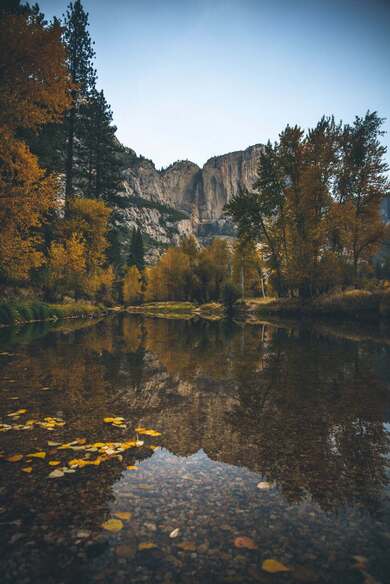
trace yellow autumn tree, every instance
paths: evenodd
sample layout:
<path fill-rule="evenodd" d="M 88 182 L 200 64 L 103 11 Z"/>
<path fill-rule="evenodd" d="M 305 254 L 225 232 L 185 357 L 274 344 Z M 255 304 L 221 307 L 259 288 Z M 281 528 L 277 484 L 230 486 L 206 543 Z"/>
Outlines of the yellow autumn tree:
<path fill-rule="evenodd" d="M 161 272 L 159 263 L 156 265 L 145 269 L 146 285 L 144 299 L 146 302 L 150 302 L 167 299 L 168 295 L 166 284 L 165 280 L 163 280 Z"/>
<path fill-rule="evenodd" d="M 56 298 L 62 298 L 64 294 L 71 294 L 77 297 L 82 293 L 83 287 L 83 281 L 86 265 L 86 247 L 84 242 L 79 235 L 73 233 L 70 238 L 62 242 L 53 242 L 49 249 L 48 268 L 49 266 L 49 285 Z"/>
<path fill-rule="evenodd" d="M 142 275 L 138 269 L 135 265 L 128 268 L 124 277 L 123 284 L 123 300 L 125 304 L 133 305 L 142 302 Z"/>
<path fill-rule="evenodd" d="M 9 131 L 0 131 L 0 276 L 4 279 L 10 281 L 26 281 L 31 270 L 39 267 L 45 262 L 41 247 L 42 239 L 39 232 L 43 220 L 47 211 L 55 206 L 55 192 L 58 184 L 54 177 L 46 177 L 40 168 L 36 159 L 23 142 L 14 139 Z"/>
<path fill-rule="evenodd" d="M 57 293 L 83 295 L 89 298 L 108 302 L 112 302 L 112 288 L 114 280 L 114 270 L 107 266 L 106 250 L 108 246 L 107 234 L 108 230 L 108 221 L 111 211 L 103 202 L 98 200 L 73 198 L 69 201 L 66 216 L 60 220 L 57 226 L 57 241 L 50 247 L 49 276 L 49 287 Z M 78 244 L 78 255 L 82 256 L 82 268 L 80 262 L 80 278 L 75 288 L 73 277 L 62 278 L 60 288 L 56 283 L 56 267 L 52 260 L 52 248 L 66 250 L 73 245 Z M 73 268 L 70 261 L 69 274 L 73 273 Z M 66 259 L 66 254 L 61 254 L 64 259 Z"/>
<path fill-rule="evenodd" d="M 2 15 L 0 22 L 0 46 L 1 64 L 0 89 L 0 276 L 7 281 L 27 281 L 31 270 L 41 266 L 44 260 L 41 247 L 42 241 L 39 233 L 46 211 L 55 206 L 56 180 L 46 176 L 39 166 L 36 158 L 17 134 L 20 130 L 27 129 L 37 130 L 42 124 L 58 121 L 69 104 L 69 80 L 65 62 L 65 50 L 61 40 L 61 27 L 56 23 L 47 27 L 38 15 L 26 13 L 22 15 Z"/>
<path fill-rule="evenodd" d="M 102 267 L 106 261 L 106 251 L 108 247 L 108 221 L 111 211 L 104 202 L 96 199 L 73 198 L 69 200 L 66 217 L 59 227 L 59 237 L 68 238 L 73 232 L 81 235 L 85 243 L 86 263 L 86 271 L 88 276 L 91 276 L 97 269 Z"/>
<path fill-rule="evenodd" d="M 115 279 L 115 273 L 112 266 L 106 267 L 98 267 L 90 276 L 84 275 L 82 288 L 85 295 L 91 299 L 95 299 L 100 302 L 109 305 L 113 303 L 113 286 Z"/>

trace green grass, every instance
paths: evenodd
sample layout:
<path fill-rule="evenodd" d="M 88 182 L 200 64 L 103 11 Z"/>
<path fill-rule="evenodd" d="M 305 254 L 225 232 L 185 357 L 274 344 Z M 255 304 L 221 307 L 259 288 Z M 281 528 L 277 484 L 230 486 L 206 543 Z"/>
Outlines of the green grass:
<path fill-rule="evenodd" d="M 134 306 L 128 307 L 128 310 L 132 312 L 152 313 L 177 313 L 175 314 L 184 313 L 191 313 L 195 310 L 195 306 L 192 302 L 170 301 L 165 302 L 156 302 L 146 303 L 140 306 Z"/>
<path fill-rule="evenodd" d="M 14 301 L 16 302 L 6 302 L 0 303 L 0 325 L 9 325 L 67 318 L 72 318 L 92 316 L 104 313 L 103 307 L 84 302 L 78 302 L 66 304 L 48 304 L 40 301 L 22 302 Z"/>

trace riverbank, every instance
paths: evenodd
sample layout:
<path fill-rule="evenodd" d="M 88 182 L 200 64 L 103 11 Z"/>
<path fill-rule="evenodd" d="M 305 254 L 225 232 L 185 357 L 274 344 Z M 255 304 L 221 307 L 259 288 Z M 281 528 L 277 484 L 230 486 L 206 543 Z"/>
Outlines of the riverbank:
<path fill-rule="evenodd" d="M 307 316 L 354 320 L 380 320 L 390 318 L 390 291 L 371 292 L 364 290 L 349 290 L 320 296 L 314 299 L 304 301 L 294 298 L 248 298 L 237 301 L 234 307 L 234 315 L 245 318 L 260 315 L 299 317 Z M 201 305 L 197 305 L 191 302 L 166 301 L 148 303 L 143 305 L 126 307 L 126 312 L 142 314 L 146 316 L 170 318 L 192 318 L 196 316 L 212 320 L 224 318 L 225 310 L 223 303 L 214 302 Z"/>
<path fill-rule="evenodd" d="M 295 317 L 308 316 L 341 318 L 357 320 L 378 320 L 390 317 L 390 291 L 383 291 L 371 292 L 364 290 L 348 290 L 348 291 L 332 293 L 304 301 L 293 298 L 251 298 L 238 301 L 235 307 L 238 313 L 245 315 L 255 314 L 289 316 Z"/>
<path fill-rule="evenodd" d="M 39 301 L 16 301 L 14 302 L 4 302 L 0 303 L 0 326 L 20 325 L 29 323 L 49 321 L 55 321 L 61 319 L 84 318 L 94 318 L 102 316 L 110 310 L 102 305 L 98 305 L 87 302 L 78 302 L 63 304 L 52 304 Z"/>
<path fill-rule="evenodd" d="M 224 306 L 220 303 L 214 302 L 201 305 L 197 305 L 191 302 L 169 301 L 163 302 L 153 302 L 135 306 L 130 306 L 126 307 L 126 311 L 130 313 L 140 314 L 152 317 L 188 319 L 198 316 L 212 320 L 222 319 L 225 315 Z"/>

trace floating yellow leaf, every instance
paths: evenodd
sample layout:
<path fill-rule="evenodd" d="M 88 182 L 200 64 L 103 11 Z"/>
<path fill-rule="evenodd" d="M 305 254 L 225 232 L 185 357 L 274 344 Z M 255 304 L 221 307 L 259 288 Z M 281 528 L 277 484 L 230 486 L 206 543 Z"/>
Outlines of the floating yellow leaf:
<path fill-rule="evenodd" d="M 61 443 L 50 441 L 49 441 L 46 443 L 50 446 L 61 446 Z"/>
<path fill-rule="evenodd" d="M 58 469 L 53 470 L 48 476 L 50 478 L 60 478 L 64 476 L 64 472 Z"/>
<path fill-rule="evenodd" d="M 111 531 L 109 532 L 115 533 L 119 531 L 123 528 L 123 522 L 119 519 L 114 519 L 112 518 L 101 524 L 101 528 L 102 527 L 106 530 Z"/>
<path fill-rule="evenodd" d="M 133 465 L 128 465 L 127 468 L 127 470 L 137 470 L 138 468 L 137 466 Z"/>
<path fill-rule="evenodd" d="M 158 547 L 157 546 L 157 545 L 151 542 L 146 542 L 138 545 L 138 548 L 140 551 L 153 549 Z"/>
<path fill-rule="evenodd" d="M 113 513 L 114 516 L 122 520 L 127 521 L 132 518 L 132 513 L 128 512 L 117 512 Z"/>
<path fill-rule="evenodd" d="M 21 469 L 23 472 L 28 473 L 28 474 L 32 472 L 33 468 L 32 470 L 32 467 L 25 467 Z"/>
<path fill-rule="evenodd" d="M 104 420 L 105 423 L 110 423 L 118 425 L 120 425 L 124 423 L 124 418 L 122 417 L 105 417 Z"/>
<path fill-rule="evenodd" d="M 272 489 L 272 484 L 268 482 L 264 481 L 257 483 L 257 488 L 261 490 L 267 490 Z"/>
<path fill-rule="evenodd" d="M 19 409 L 18 411 L 14 412 L 8 414 L 8 417 L 12 417 L 27 413 L 28 410 L 26 409 Z"/>
<path fill-rule="evenodd" d="M 147 429 L 143 427 L 139 427 L 134 430 L 137 432 L 137 433 L 154 437 L 161 436 L 161 433 L 155 430 L 151 429 Z"/>
<path fill-rule="evenodd" d="M 30 458 L 35 458 L 44 459 L 46 456 L 46 452 L 40 451 L 42 452 L 29 453 L 31 454 L 25 455 Z"/>
<path fill-rule="evenodd" d="M 127 449 L 138 446 L 137 445 L 137 441 L 133 440 L 131 441 L 123 442 L 122 445 L 123 449 Z"/>
<path fill-rule="evenodd" d="M 61 461 L 57 460 L 53 460 L 48 462 L 49 466 L 57 466 L 61 464 Z"/>
<path fill-rule="evenodd" d="M 23 457 L 24 456 L 20 454 L 17 454 L 10 456 L 5 459 L 9 462 L 16 462 L 20 461 Z"/>
<path fill-rule="evenodd" d="M 290 571 L 289 568 L 280 562 L 276 560 L 270 559 L 268 559 L 262 562 L 262 569 L 267 572 L 270 573 L 286 572 Z"/>

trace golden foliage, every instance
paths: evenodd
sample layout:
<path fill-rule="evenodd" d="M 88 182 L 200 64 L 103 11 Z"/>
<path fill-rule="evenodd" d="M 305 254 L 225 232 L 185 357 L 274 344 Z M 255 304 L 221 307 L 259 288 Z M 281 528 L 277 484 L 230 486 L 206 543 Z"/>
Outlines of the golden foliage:
<path fill-rule="evenodd" d="M 0 126 L 1 130 L 7 129 L 12 132 L 20 128 L 27 128 L 36 129 L 45 123 L 58 121 L 66 108 L 70 106 L 69 77 L 65 62 L 65 48 L 61 41 L 61 27 L 56 23 L 46 28 L 37 17 L 22 15 L 2 16 L 0 23 L 0 52 L 1 58 L 0 97 Z"/>
<path fill-rule="evenodd" d="M 36 129 L 42 124 L 58 120 L 69 103 L 69 81 L 65 63 L 65 49 L 61 42 L 61 28 L 56 24 L 46 28 L 37 16 L 3 16 L 0 22 L 0 45 L 1 65 L 0 88 L 0 241 L 0 270 L 6 279 L 23 281 L 27 279 L 32 269 L 41 267 L 44 262 L 42 247 L 42 238 L 39 233 L 46 212 L 55 206 L 56 179 L 47 177 L 39 166 L 37 159 L 23 142 L 15 136 L 15 131 L 27 128 Z"/>
<path fill-rule="evenodd" d="M 141 274 L 136 266 L 132 266 L 128 268 L 124 277 L 123 286 L 123 299 L 124 303 L 130 305 L 139 303 L 142 299 L 142 285 Z"/>
<path fill-rule="evenodd" d="M 52 242 L 49 251 L 49 273 L 48 280 L 49 286 L 57 296 L 62 296 L 66 294 L 81 295 L 107 302 L 112 302 L 111 292 L 114 280 L 114 272 L 112 267 L 105 267 L 106 259 L 108 220 L 111 211 L 103 202 L 90 199 L 74 199 L 69 200 L 66 217 L 59 223 L 57 230 L 57 241 Z"/>
<path fill-rule="evenodd" d="M 14 280 L 27 280 L 31 269 L 40 267 L 44 262 L 44 256 L 41 250 L 42 238 L 38 231 L 42 224 L 46 212 L 55 206 L 55 191 L 57 187 L 57 182 L 55 178 L 45 176 L 43 170 L 39 168 L 37 158 L 32 154 L 24 143 L 14 138 L 10 131 L 0 129 L 0 253 L 0 270 L 7 279 Z"/>
<path fill-rule="evenodd" d="M 59 293 L 76 293 L 80 291 L 82 287 L 83 277 L 86 266 L 86 262 L 85 255 L 86 255 L 85 244 L 79 235 L 72 233 L 69 239 L 59 242 L 53 242 L 50 247 L 48 264 L 49 268 L 49 285 Z"/>

